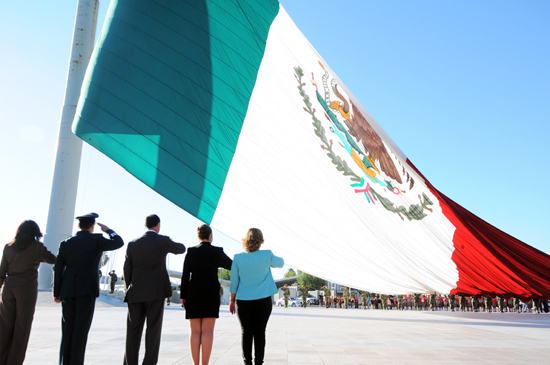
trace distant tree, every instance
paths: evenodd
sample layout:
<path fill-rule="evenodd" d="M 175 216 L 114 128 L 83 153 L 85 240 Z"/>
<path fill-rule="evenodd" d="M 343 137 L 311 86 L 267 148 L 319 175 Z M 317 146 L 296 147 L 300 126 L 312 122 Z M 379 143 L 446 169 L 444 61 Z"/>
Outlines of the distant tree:
<path fill-rule="evenodd" d="M 296 273 L 294 269 L 293 268 L 289 268 L 288 272 L 284 274 L 284 278 L 288 278 L 291 277 L 296 276 Z"/>
<path fill-rule="evenodd" d="M 327 284 L 328 283 L 324 280 L 309 274 L 302 272 L 299 271 L 300 274 L 297 280 L 298 286 L 301 286 L 300 287 L 305 285 L 308 291 L 311 290 L 320 290 L 323 286 Z"/>
<path fill-rule="evenodd" d="M 231 278 L 231 270 L 226 269 L 222 268 L 220 268 L 218 272 L 218 278 L 221 279 L 226 280 L 230 280 Z"/>

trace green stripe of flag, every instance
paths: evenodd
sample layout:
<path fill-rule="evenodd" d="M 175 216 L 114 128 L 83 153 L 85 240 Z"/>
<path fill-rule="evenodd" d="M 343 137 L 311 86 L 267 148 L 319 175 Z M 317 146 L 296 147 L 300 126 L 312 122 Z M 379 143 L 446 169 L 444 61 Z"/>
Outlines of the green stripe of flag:
<path fill-rule="evenodd" d="M 210 222 L 214 213 L 233 157 L 264 52 L 269 29 L 279 10 L 279 2 L 274 0 L 114 0 L 111 4 L 100 41 L 84 83 L 73 128 L 78 136 L 108 156 L 154 190 L 203 221 Z"/>

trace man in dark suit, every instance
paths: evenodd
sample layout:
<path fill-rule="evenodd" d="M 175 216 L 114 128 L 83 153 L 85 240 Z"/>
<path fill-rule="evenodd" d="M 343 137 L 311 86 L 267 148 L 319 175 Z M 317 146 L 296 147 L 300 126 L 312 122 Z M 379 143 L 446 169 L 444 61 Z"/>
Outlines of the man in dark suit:
<path fill-rule="evenodd" d="M 116 250 L 124 245 L 123 239 L 111 229 L 105 225 L 97 223 L 101 230 L 109 235 L 109 240 L 101 234 L 93 234 L 97 213 L 91 213 L 78 217 L 80 231 L 74 236 L 60 243 L 59 250 L 54 268 L 54 301 L 62 304 L 62 334 L 59 364 L 84 364 L 84 359 L 88 333 L 91 325 L 94 312 L 96 299 L 99 295 L 99 285 L 98 268 L 100 259 L 104 251 Z"/>
<path fill-rule="evenodd" d="M 153 214 L 146 217 L 146 226 L 148 230 L 144 235 L 128 244 L 124 268 L 124 282 L 126 290 L 125 302 L 128 306 L 126 345 L 124 364 L 138 365 L 139 349 L 145 320 L 147 320 L 146 347 L 145 355 L 143 365 L 156 364 L 158 360 L 165 298 L 172 296 L 172 290 L 166 266 L 166 257 L 168 253 L 181 254 L 185 252 L 185 245 L 172 241 L 169 237 L 158 234 L 160 227 L 160 218 Z"/>

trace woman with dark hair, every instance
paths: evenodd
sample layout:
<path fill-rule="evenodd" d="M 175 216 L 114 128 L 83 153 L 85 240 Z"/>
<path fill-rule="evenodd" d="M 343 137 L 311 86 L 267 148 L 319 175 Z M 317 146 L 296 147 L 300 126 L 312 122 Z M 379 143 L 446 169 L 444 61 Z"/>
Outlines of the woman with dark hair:
<path fill-rule="evenodd" d="M 189 248 L 185 259 L 183 269 L 181 287 L 181 302 L 186 311 L 186 317 L 190 323 L 190 349 L 194 365 L 199 365 L 202 351 L 202 364 L 207 365 L 211 355 L 213 340 L 213 334 L 216 318 L 219 318 L 219 309 L 221 300 L 218 276 L 218 267 L 230 269 L 233 261 L 224 253 L 223 248 L 210 245 L 213 239 L 211 228 L 205 224 L 197 229 L 200 245 Z"/>
<path fill-rule="evenodd" d="M 269 250 L 259 250 L 264 241 L 262 232 L 256 228 L 250 228 L 242 241 L 245 252 L 235 255 L 231 271 L 231 280 L 230 289 L 231 295 L 229 311 L 233 314 L 237 313 L 242 329 L 242 355 L 245 364 L 252 364 L 252 346 L 254 342 L 254 364 L 263 364 L 265 349 L 265 331 L 272 309 L 271 296 L 279 291 L 278 290 L 272 276 L 271 267 L 279 268 L 284 266 L 284 260 L 276 256 Z"/>
<path fill-rule="evenodd" d="M 33 220 L 26 220 L 19 225 L 14 240 L 5 245 L 0 265 L 0 287 L 2 288 L 0 300 L 0 365 L 9 364 L 22 364 L 24 360 L 31 329 L 37 298 L 38 279 L 37 281 L 39 263 L 44 262 L 54 265 L 56 258 L 39 240 L 42 236 L 38 226 Z"/>

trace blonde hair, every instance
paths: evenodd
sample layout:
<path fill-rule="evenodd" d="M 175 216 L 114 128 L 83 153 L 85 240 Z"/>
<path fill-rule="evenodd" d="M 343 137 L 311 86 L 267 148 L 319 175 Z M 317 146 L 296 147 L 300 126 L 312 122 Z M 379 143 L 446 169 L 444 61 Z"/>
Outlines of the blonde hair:
<path fill-rule="evenodd" d="M 263 243 L 264 241 L 262 231 L 256 228 L 250 228 L 245 236 L 242 240 L 242 245 L 246 252 L 253 252 L 258 250 Z"/>

